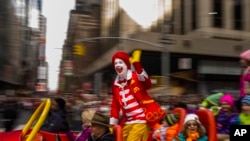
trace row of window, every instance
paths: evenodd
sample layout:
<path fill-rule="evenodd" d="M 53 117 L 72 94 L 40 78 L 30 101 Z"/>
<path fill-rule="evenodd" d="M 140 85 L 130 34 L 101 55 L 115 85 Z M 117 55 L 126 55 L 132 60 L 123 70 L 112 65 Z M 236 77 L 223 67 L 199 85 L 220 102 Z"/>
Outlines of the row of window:
<path fill-rule="evenodd" d="M 242 18 L 243 10 L 243 1 L 241 0 L 233 0 L 232 3 L 233 3 L 232 6 L 233 13 L 232 11 L 233 16 L 233 20 L 232 20 L 234 24 L 233 23 L 234 27 L 232 27 L 236 30 L 242 30 L 243 28 L 242 23 L 243 25 L 243 16 Z M 214 0 L 213 3 L 213 10 L 217 12 L 217 14 L 214 14 L 213 21 L 214 28 L 215 27 L 222 28 L 223 26 L 223 19 L 225 15 L 225 14 L 223 10 L 223 0 Z"/>
<path fill-rule="evenodd" d="M 213 0 L 212 4 L 213 10 L 212 8 L 211 12 L 215 12 L 217 14 L 210 15 L 214 17 L 212 19 L 213 27 L 220 28 L 225 28 L 224 26 L 226 21 L 224 20 L 226 15 L 224 8 L 225 2 L 231 2 L 232 15 L 232 19 L 230 20 L 234 23 L 231 25 L 233 25 L 232 29 L 237 30 L 243 30 L 243 17 L 244 5 L 243 0 L 234 0 L 230 1 L 220 0 Z M 191 11 L 192 15 L 192 25 L 191 25 L 193 30 L 197 29 L 197 16 L 198 2 L 201 2 L 197 0 L 192 0 L 191 3 L 191 7 L 192 7 Z M 181 21 L 180 20 L 181 28 L 181 34 L 185 34 L 185 21 L 184 23 L 186 17 L 184 16 L 185 14 L 185 0 L 181 0 L 179 6 L 181 10 L 180 9 Z"/>

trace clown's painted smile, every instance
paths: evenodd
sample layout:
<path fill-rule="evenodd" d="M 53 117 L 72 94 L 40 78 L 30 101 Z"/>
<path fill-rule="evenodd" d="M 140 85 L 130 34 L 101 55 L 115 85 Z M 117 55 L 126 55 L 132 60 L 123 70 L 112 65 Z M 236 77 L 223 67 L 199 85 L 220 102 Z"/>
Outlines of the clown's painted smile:
<path fill-rule="evenodd" d="M 128 68 L 125 63 L 122 59 L 116 58 L 114 62 L 114 66 L 116 71 L 120 78 L 124 79 L 125 77 L 126 79 L 126 73 L 127 75 Z"/>
<path fill-rule="evenodd" d="M 114 69 L 119 73 L 122 73 L 123 69 L 122 67 L 118 66 Z"/>

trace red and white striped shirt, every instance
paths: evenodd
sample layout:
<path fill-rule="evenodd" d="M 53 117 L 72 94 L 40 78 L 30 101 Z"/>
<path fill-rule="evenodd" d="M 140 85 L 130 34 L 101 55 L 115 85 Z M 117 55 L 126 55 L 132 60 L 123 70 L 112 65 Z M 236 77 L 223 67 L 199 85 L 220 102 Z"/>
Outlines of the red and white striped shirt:
<path fill-rule="evenodd" d="M 125 86 L 119 93 L 123 108 L 124 108 L 124 112 L 127 120 L 125 123 L 129 124 L 136 123 L 146 123 L 144 110 L 142 109 L 137 101 L 133 95 L 130 91 L 130 89 Z"/>
<path fill-rule="evenodd" d="M 132 71 L 128 69 L 127 78 L 128 79 L 120 80 L 119 81 L 119 77 L 116 77 L 116 79 L 114 83 L 114 86 L 119 89 L 117 89 L 113 92 L 118 95 L 116 95 L 120 105 L 119 104 L 119 108 L 123 109 L 123 116 L 125 116 L 126 122 L 125 120 L 125 124 L 144 123 L 146 123 L 145 112 L 143 108 L 142 108 L 132 92 L 130 90 L 130 84 L 127 84 L 128 80 L 131 80 L 132 78 Z M 111 108 L 111 114 L 110 123 L 111 125 L 119 123 L 118 122 L 117 111 L 115 111 L 119 109 L 113 110 Z M 144 70 L 143 71 L 141 74 L 137 74 L 138 80 L 143 81 L 145 81 L 148 77 Z M 112 108 L 116 108 L 115 103 L 110 104 L 114 107 Z M 117 99 L 112 99 L 115 100 Z"/>

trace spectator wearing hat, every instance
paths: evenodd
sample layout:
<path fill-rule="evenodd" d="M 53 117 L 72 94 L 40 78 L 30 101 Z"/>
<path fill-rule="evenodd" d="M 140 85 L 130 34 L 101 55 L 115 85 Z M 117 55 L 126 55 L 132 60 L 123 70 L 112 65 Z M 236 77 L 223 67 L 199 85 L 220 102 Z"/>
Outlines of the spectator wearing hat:
<path fill-rule="evenodd" d="M 178 135 L 177 130 L 178 129 L 180 125 L 178 124 L 179 118 L 179 114 L 167 114 L 165 118 L 159 123 L 161 125 L 156 126 L 153 133 L 152 138 L 157 141 L 171 141 Z"/>
<path fill-rule="evenodd" d="M 150 96 L 146 91 L 152 86 L 151 79 L 143 68 L 140 62 L 140 57 L 141 51 L 135 50 L 131 58 L 126 52 L 117 51 L 112 57 L 112 63 L 117 75 L 112 85 L 112 95 L 113 95 L 112 99 L 110 115 L 110 124 L 113 125 L 120 124 L 123 129 L 123 141 L 146 141 L 148 137 L 150 128 L 151 127 L 159 122 L 165 115 L 165 111 L 161 109 L 161 106 L 156 103 Z M 120 111 L 122 111 L 122 117 L 120 121 L 119 120 L 120 115 Z M 151 115 L 158 115 L 157 117 Z"/>
<path fill-rule="evenodd" d="M 113 134 L 111 133 L 109 127 L 110 129 L 109 122 L 109 117 L 108 117 L 103 114 L 99 112 L 95 112 L 93 117 L 92 118 L 90 122 L 91 122 L 91 134 L 88 139 L 88 141 L 115 141 L 115 138 Z"/>
<path fill-rule="evenodd" d="M 208 139 L 208 137 L 207 137 L 205 129 L 199 120 L 198 116 L 195 114 L 190 114 L 186 115 L 186 116 L 184 120 L 184 124 L 182 132 L 178 135 L 180 141 L 207 141 Z"/>
<path fill-rule="evenodd" d="M 242 109 L 238 116 L 235 118 L 233 123 L 235 124 L 244 125 L 250 125 L 250 95 L 246 95 L 241 101 L 241 109 Z"/>
<path fill-rule="evenodd" d="M 45 121 L 41 129 L 42 130 L 49 132 L 56 133 L 65 133 L 69 131 L 69 125 L 67 119 L 67 113 L 65 107 L 65 103 L 66 103 L 64 99 L 62 98 L 56 98 L 52 101 L 52 105 L 49 113 L 48 116 Z"/>
<path fill-rule="evenodd" d="M 216 118 L 217 124 L 217 129 L 218 137 L 219 141 L 225 141 L 229 140 L 229 133 L 230 125 L 234 124 L 233 123 L 233 119 L 237 116 L 237 113 L 235 111 L 234 99 L 232 95 L 230 94 L 225 94 L 225 95 L 221 97 L 219 101 L 221 109 L 220 110 Z"/>

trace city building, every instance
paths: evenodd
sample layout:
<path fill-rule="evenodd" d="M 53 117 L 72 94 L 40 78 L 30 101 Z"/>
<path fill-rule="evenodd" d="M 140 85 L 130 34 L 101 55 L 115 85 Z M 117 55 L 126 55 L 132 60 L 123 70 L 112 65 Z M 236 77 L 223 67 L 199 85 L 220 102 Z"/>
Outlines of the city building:
<path fill-rule="evenodd" d="M 75 9 L 71 10 L 70 13 L 69 24 L 68 22 L 67 38 L 63 46 L 63 51 L 59 76 L 59 90 L 65 93 L 70 92 L 74 92 L 75 89 L 81 89 L 83 84 L 83 71 L 85 67 L 90 63 L 88 62 L 93 62 L 100 54 L 99 50 L 101 49 L 98 41 L 90 42 L 81 42 L 82 39 L 100 36 L 100 5 L 99 1 L 85 0 L 76 0 L 76 4 Z"/>
<path fill-rule="evenodd" d="M 22 41 L 22 37 L 18 35 L 20 35 L 24 33 L 24 32 L 21 27 L 23 26 L 21 22 L 25 20 L 21 18 L 23 17 L 19 17 L 17 11 L 16 13 L 17 6 L 13 4 L 13 1 L 6 0 L 2 2 L 0 9 L 0 47 L 1 51 L 0 56 L 1 63 L 0 64 L 0 73 L 1 89 L 2 93 L 4 93 L 6 89 L 15 88 L 19 87 L 21 84 L 21 76 L 18 71 L 21 67 L 20 66 L 22 58 L 21 53 Z"/>
<path fill-rule="evenodd" d="M 1 94 L 6 94 L 6 91 L 14 91 L 11 93 L 27 93 L 31 94 L 35 89 L 37 78 L 37 68 L 39 64 L 39 60 L 38 56 L 39 52 L 40 36 L 39 17 L 41 16 L 42 2 L 41 0 L 3 0 L 0 9 L 0 46 L 1 50 L 0 57 L 1 62 L 0 67 Z"/>
<path fill-rule="evenodd" d="M 171 94 L 198 93 L 203 94 L 209 94 L 214 91 L 220 91 L 238 94 L 238 88 L 239 76 L 241 72 L 239 61 L 239 54 L 243 51 L 249 49 L 249 33 L 250 27 L 249 10 L 250 2 L 247 0 L 204 0 L 200 1 L 196 0 L 158 0 L 152 5 L 150 10 L 146 6 L 147 11 L 151 11 L 157 18 L 146 24 L 141 24 L 139 20 L 150 19 L 149 15 L 144 14 L 132 15 L 135 13 L 140 13 L 141 8 L 136 9 L 136 7 L 142 7 L 147 5 L 134 2 L 129 3 L 122 0 L 111 0 L 107 1 L 102 1 L 101 5 L 100 22 L 100 37 L 121 37 L 124 39 L 101 39 L 99 43 L 101 47 L 99 50 L 92 48 L 96 53 L 100 53 L 99 58 L 89 61 L 87 66 L 82 66 L 81 82 L 92 80 L 93 85 L 97 85 L 93 80 L 101 80 L 103 89 L 107 90 L 108 85 L 110 84 L 115 74 L 110 61 L 112 55 L 115 51 L 120 50 L 131 52 L 135 49 L 139 49 L 143 50 L 141 61 L 147 71 L 152 77 L 152 81 L 156 87 L 166 84 L 168 84 L 168 91 L 157 90 L 152 93 Z M 141 40 L 145 43 L 133 41 L 131 39 Z M 147 43 L 155 43 L 153 45 Z M 84 39 L 81 38 L 83 43 Z"/>
<path fill-rule="evenodd" d="M 46 21 L 46 17 L 40 14 L 39 17 L 39 27 L 38 42 L 37 40 L 38 45 L 37 48 L 38 46 L 37 55 L 36 53 L 37 62 L 36 67 L 37 65 L 36 82 L 35 80 L 36 84 L 36 92 L 41 94 L 45 94 L 49 91 L 48 88 L 48 63 L 46 60 L 46 28 L 47 23 Z"/>

